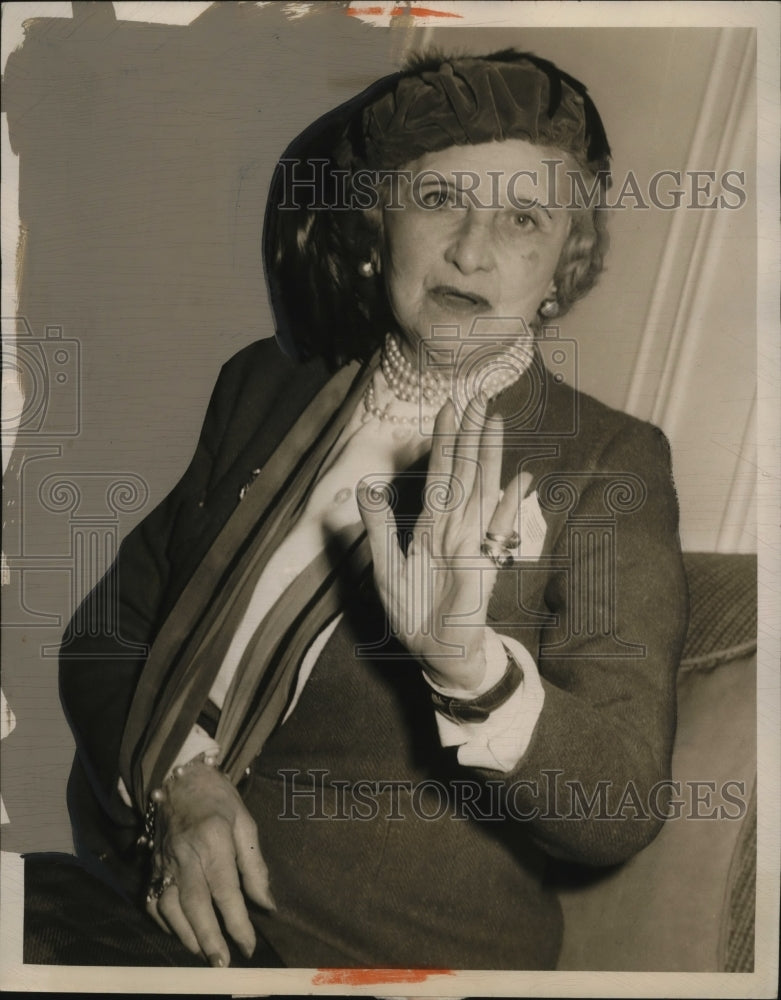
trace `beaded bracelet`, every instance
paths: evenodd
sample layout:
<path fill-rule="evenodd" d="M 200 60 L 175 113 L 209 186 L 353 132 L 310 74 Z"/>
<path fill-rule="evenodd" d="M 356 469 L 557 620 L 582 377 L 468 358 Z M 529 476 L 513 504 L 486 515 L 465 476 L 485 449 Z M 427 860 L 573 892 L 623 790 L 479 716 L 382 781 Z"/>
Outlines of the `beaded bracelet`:
<path fill-rule="evenodd" d="M 217 755 L 212 752 L 203 752 L 184 764 L 176 766 L 166 778 L 161 786 L 152 790 L 144 816 L 144 831 L 136 841 L 138 847 L 145 847 L 151 851 L 154 847 L 157 805 L 165 798 L 165 786 L 172 783 L 183 775 L 186 770 L 195 764 L 202 763 L 210 767 L 218 768 L 217 761 Z"/>

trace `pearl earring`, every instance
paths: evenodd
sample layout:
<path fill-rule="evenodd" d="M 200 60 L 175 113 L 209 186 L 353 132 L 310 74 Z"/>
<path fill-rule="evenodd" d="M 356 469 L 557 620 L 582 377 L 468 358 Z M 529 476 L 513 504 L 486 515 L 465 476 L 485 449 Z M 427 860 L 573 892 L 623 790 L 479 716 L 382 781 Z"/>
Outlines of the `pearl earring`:
<path fill-rule="evenodd" d="M 358 271 L 361 277 L 370 278 L 374 276 L 375 272 L 375 268 L 373 262 L 370 260 L 360 262 L 358 266 Z"/>
<path fill-rule="evenodd" d="M 559 312 L 559 303 L 555 297 L 550 297 L 545 299 L 544 299 L 539 308 L 539 312 L 542 317 L 546 319 L 551 319 L 556 317 Z"/>

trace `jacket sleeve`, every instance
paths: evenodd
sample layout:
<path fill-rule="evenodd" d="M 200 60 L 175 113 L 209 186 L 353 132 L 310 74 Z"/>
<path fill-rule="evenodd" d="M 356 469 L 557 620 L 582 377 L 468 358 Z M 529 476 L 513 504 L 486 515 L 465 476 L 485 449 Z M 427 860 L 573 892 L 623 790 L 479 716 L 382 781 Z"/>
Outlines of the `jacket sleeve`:
<path fill-rule="evenodd" d="M 549 560 L 551 569 L 543 596 L 553 624 L 542 628 L 537 660 L 546 696 L 526 753 L 512 772 L 504 774 L 509 814 L 528 821 L 533 838 L 551 855 L 582 863 L 607 866 L 627 859 L 652 840 L 662 825 L 675 728 L 676 674 L 686 630 L 688 597 L 678 534 L 677 500 L 672 480 L 669 447 L 661 431 L 650 425 L 631 420 L 614 435 L 590 472 L 543 477 L 539 487 L 543 507 L 566 509 Z M 528 642 L 528 633 L 518 632 L 516 638 Z M 496 781 L 499 772 L 482 771 Z"/>
<path fill-rule="evenodd" d="M 131 700 L 149 648 L 162 621 L 171 577 L 169 542 L 182 507 L 206 489 L 218 451 L 222 433 L 234 405 L 236 358 L 223 368 L 211 398 L 194 455 L 184 475 L 168 495 L 123 541 L 114 564 L 77 610 L 65 632 L 61 648 L 59 680 L 61 701 L 76 741 L 76 768 L 81 767 L 102 810 L 121 826 L 135 822 L 132 811 L 122 803 L 117 791 L 119 749 Z"/>

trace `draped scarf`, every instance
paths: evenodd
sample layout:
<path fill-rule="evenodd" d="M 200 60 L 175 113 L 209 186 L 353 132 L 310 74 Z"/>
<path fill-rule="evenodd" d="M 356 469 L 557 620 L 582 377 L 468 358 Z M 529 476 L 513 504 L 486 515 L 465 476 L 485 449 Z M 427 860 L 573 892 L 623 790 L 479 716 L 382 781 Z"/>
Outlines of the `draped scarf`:
<path fill-rule="evenodd" d="M 328 455 L 360 401 L 377 365 L 376 357 L 367 365 L 351 364 L 338 371 L 317 394 L 285 436 L 218 535 L 158 633 L 140 677 L 127 720 L 120 750 L 120 774 L 141 808 L 166 775 L 184 741 L 204 707 L 231 640 L 269 558 L 297 522 Z M 369 544 L 361 524 L 340 535 L 339 552 L 321 552 L 278 599 L 251 638 L 235 672 L 222 709 L 216 737 L 222 749 L 221 766 L 235 784 L 281 718 L 288 703 L 299 664 L 309 644 L 340 609 L 341 587 L 347 572 L 354 581 L 367 573 L 371 564 Z"/>

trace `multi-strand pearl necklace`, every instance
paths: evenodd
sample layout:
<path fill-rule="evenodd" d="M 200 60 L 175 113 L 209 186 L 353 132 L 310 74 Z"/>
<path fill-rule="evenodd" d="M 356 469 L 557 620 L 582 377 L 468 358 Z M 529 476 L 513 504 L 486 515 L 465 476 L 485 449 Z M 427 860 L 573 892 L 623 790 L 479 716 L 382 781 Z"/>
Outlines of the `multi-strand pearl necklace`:
<path fill-rule="evenodd" d="M 402 353 L 394 335 L 387 333 L 381 359 L 381 370 L 387 384 L 397 399 L 418 404 L 418 411 L 412 415 L 396 414 L 378 406 L 373 383 L 369 384 L 363 397 L 366 412 L 380 420 L 395 423 L 430 423 L 450 396 L 467 399 L 480 395 L 488 400 L 518 380 L 527 369 L 533 357 L 533 336 L 528 333 L 483 365 L 472 369 L 464 376 L 457 377 L 455 381 L 440 374 L 426 372 L 420 375 Z"/>
<path fill-rule="evenodd" d="M 414 414 L 403 414 L 391 413 L 377 405 L 374 385 L 370 382 L 364 394 L 364 403 L 366 411 L 380 420 L 395 423 L 431 423 L 450 395 L 450 385 L 441 374 L 425 372 L 422 376 L 414 370 L 413 366 L 403 355 L 393 334 L 387 333 L 381 358 L 381 370 L 387 384 L 398 400 L 419 404 Z"/>
<path fill-rule="evenodd" d="M 394 336 L 390 333 L 386 335 L 384 348 L 381 358 L 381 368 L 387 382 L 396 397 L 404 401 L 419 401 L 428 405 L 441 407 L 447 399 L 449 387 L 441 374 L 425 372 L 421 375 L 417 373 L 410 362 L 404 357 Z"/>

